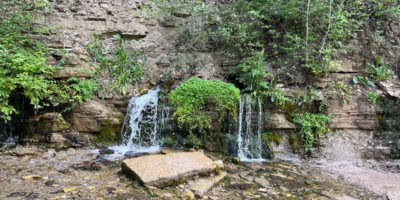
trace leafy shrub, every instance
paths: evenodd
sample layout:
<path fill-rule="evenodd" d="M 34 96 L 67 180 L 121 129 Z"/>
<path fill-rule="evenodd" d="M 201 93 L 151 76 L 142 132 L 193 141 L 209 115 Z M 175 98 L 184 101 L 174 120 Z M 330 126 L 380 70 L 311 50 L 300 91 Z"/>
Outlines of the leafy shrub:
<path fill-rule="evenodd" d="M 92 93 L 97 91 L 99 90 L 99 86 L 98 86 L 96 81 L 91 79 L 85 80 L 81 80 L 80 78 L 72 77 L 70 78 L 69 78 L 67 82 L 72 82 L 70 86 L 70 87 L 74 89 L 74 95 L 72 96 L 76 97 L 76 102 L 81 103 L 85 101 L 87 101 L 88 102 L 93 100 L 92 95 Z"/>
<path fill-rule="evenodd" d="M 117 91 L 122 94 L 125 95 L 129 87 L 134 86 L 138 82 L 144 79 L 143 63 L 145 63 L 147 59 L 146 57 L 142 57 L 141 60 L 143 62 L 139 62 L 137 56 L 138 56 L 137 52 L 131 53 L 126 49 L 125 44 L 126 41 L 118 34 L 112 36 L 117 40 L 118 44 L 117 49 L 105 49 L 102 45 L 102 40 L 98 34 L 94 34 L 94 43 L 84 46 L 87 50 L 93 62 L 99 62 L 99 67 L 96 72 L 95 76 L 98 77 L 108 78 L 112 80 L 110 84 L 107 80 L 106 82 L 99 85 L 104 89 L 110 89 L 113 91 Z M 111 88 L 108 87 L 111 85 Z"/>
<path fill-rule="evenodd" d="M 380 65 L 381 58 L 379 57 L 381 56 L 377 56 L 376 63 L 375 65 L 368 63 L 370 67 L 371 68 L 366 69 L 366 73 L 367 72 L 371 74 L 370 77 L 377 82 L 392 78 L 394 76 L 394 72 L 392 70 L 388 69 L 389 65 L 390 64 Z"/>
<path fill-rule="evenodd" d="M 87 44 L 85 47 L 88 52 L 89 56 L 91 57 L 93 61 L 98 62 L 100 62 L 107 61 L 107 57 L 106 57 L 109 52 L 110 51 L 108 51 L 102 47 L 102 40 L 101 40 L 99 35 L 97 34 L 93 34 L 94 41 L 93 44 Z"/>
<path fill-rule="evenodd" d="M 71 89 L 67 86 L 63 85 L 61 81 L 54 80 L 50 75 L 57 69 L 53 67 L 45 64 L 45 55 L 49 53 L 48 47 L 36 39 L 43 37 L 43 34 L 51 31 L 52 28 L 44 25 L 34 26 L 34 22 L 39 20 L 49 9 L 50 4 L 47 0 L 31 1 L 20 1 L 13 0 L 9 1 L 0 1 L 0 12 L 3 13 L 0 17 L 0 118 L 10 120 L 13 113 L 17 113 L 17 110 L 9 104 L 11 93 L 27 97 L 36 110 L 40 109 L 51 104 L 55 106 L 73 101 L 68 93 Z"/>
<path fill-rule="evenodd" d="M 345 100 L 349 101 L 352 97 L 352 92 L 353 94 L 352 87 L 345 84 L 344 83 L 343 81 L 332 81 L 331 84 L 329 84 L 328 88 L 329 90 L 323 94 L 323 95 L 329 99 L 338 98 L 345 102 Z"/>
<path fill-rule="evenodd" d="M 132 55 L 127 51 L 124 45 L 125 41 L 119 34 L 113 36 L 116 38 L 118 42 L 118 46 L 115 52 L 114 56 L 112 60 L 111 75 L 114 77 L 118 79 L 118 83 L 121 85 L 125 85 L 125 84 L 129 83 L 133 85 L 138 81 L 144 79 L 143 75 L 142 64 L 140 64 L 136 59 L 135 61 L 136 53 L 136 52 Z M 146 63 L 146 57 L 143 57 L 142 61 Z"/>
<path fill-rule="evenodd" d="M 377 100 L 380 96 L 378 93 L 370 91 L 367 91 L 366 96 L 366 97 L 369 102 L 369 103 L 373 104 L 376 103 Z"/>
<path fill-rule="evenodd" d="M 357 84 L 360 80 L 360 83 L 364 84 L 365 86 L 369 86 L 376 87 L 375 83 L 367 78 L 362 76 L 357 75 L 353 77 L 352 82 L 353 84 Z"/>
<path fill-rule="evenodd" d="M 184 138 L 184 145 L 187 147 L 191 147 L 197 149 L 201 148 L 203 145 L 203 143 L 200 138 L 199 139 L 196 135 L 192 134 L 189 134 L 185 140 Z"/>
<path fill-rule="evenodd" d="M 329 131 L 328 124 L 330 121 L 330 117 L 329 115 L 312 113 L 304 112 L 306 113 L 298 113 L 294 115 L 294 117 L 293 122 L 299 125 L 300 127 L 300 135 L 303 142 L 303 146 L 306 153 L 310 149 L 318 139 L 324 136 L 322 135 Z"/>
<path fill-rule="evenodd" d="M 237 107 L 240 97 L 240 90 L 236 88 L 233 84 L 226 83 L 216 80 L 203 80 L 196 77 L 193 77 L 185 81 L 170 93 L 171 105 L 177 109 L 173 116 L 178 119 L 178 125 L 182 128 L 186 128 L 191 133 L 195 130 L 203 133 L 210 129 L 213 123 L 217 127 L 221 126 L 224 117 L 229 116 L 235 117 L 237 114 Z"/>

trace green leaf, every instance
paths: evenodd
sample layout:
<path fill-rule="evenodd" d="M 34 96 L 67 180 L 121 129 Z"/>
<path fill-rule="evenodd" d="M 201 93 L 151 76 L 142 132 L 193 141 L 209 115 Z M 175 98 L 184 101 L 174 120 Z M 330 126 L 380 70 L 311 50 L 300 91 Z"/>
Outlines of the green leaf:
<path fill-rule="evenodd" d="M 358 79 L 357 76 L 353 76 L 353 83 L 356 84 L 358 83 Z"/>
<path fill-rule="evenodd" d="M 381 57 L 379 56 L 377 56 L 376 61 L 376 66 L 378 67 L 380 63 L 381 59 Z"/>

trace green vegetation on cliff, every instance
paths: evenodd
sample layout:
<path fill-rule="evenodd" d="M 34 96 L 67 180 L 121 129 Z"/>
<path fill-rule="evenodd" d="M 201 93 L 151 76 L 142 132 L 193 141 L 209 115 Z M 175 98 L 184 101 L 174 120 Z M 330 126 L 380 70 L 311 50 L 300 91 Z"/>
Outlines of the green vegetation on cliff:
<path fill-rule="evenodd" d="M 330 120 L 329 121 L 330 116 L 328 115 L 323 114 L 319 114 L 304 112 L 306 113 L 301 113 L 295 114 L 293 121 L 293 122 L 297 124 L 301 127 L 300 130 L 300 134 L 305 152 L 306 152 L 317 143 L 319 138 L 323 137 L 325 133 L 329 131 L 329 129 L 328 125 Z"/>
<path fill-rule="evenodd" d="M 7 120 L 11 120 L 11 115 L 18 112 L 14 107 L 9 104 L 10 95 L 22 95 L 28 98 L 36 111 L 46 106 L 56 106 L 62 103 L 73 103 L 73 105 L 86 101 L 91 100 L 91 93 L 95 88 L 92 83 L 75 79 L 68 80 L 68 82 L 77 82 L 69 85 L 64 81 L 52 79 L 51 75 L 58 69 L 45 63 L 46 59 L 45 56 L 50 53 L 47 45 L 40 41 L 44 39 L 44 33 L 51 33 L 51 27 L 37 23 L 50 9 L 48 0 L 36 0 L 20 1 L 12 0 L 0 2 L 0 101 L 0 118 Z M 69 94 L 71 90 L 73 94 Z"/>
<path fill-rule="evenodd" d="M 34 39 L 35 36 L 38 36 L 45 31 L 49 31 L 47 27 L 34 26 L 33 21 L 50 5 L 45 1 L 29 1 L 25 2 L 13 1 L 7 1 L 0 4 L 2 14 L 0 18 L 0 117 L 9 120 L 11 119 L 10 115 L 17 112 L 15 108 L 9 105 L 8 101 L 12 92 L 19 92 L 30 99 L 32 105 L 37 109 L 49 104 L 41 101 L 46 98 L 50 99 L 52 103 L 56 103 L 59 99 L 63 99 L 65 94 L 64 88 L 60 87 L 56 83 L 50 76 L 54 70 L 51 66 L 45 64 L 45 54 L 49 51 L 44 44 Z"/>
<path fill-rule="evenodd" d="M 366 63 L 375 63 L 378 56 L 386 56 L 387 52 L 400 54 L 396 40 L 396 33 L 391 26 L 395 24 L 400 13 L 399 1 L 385 0 L 355 0 L 351 1 L 343 0 L 283 0 L 235 0 L 222 3 L 218 1 L 209 4 L 199 1 L 170 0 L 172 1 L 152 0 L 161 6 L 161 18 L 168 18 L 176 24 L 182 21 L 181 43 L 176 47 L 196 51 L 202 51 L 202 49 L 212 49 L 220 54 L 222 60 L 227 59 L 238 60 L 234 72 L 238 75 L 237 79 L 245 85 L 245 89 L 255 95 L 263 95 L 280 104 L 288 100 L 276 87 L 276 79 L 283 80 L 287 83 L 294 84 L 302 88 L 302 92 L 310 94 L 309 90 L 319 87 L 318 82 L 319 78 L 339 69 L 346 56 L 350 54 L 366 58 Z M 388 58 L 383 66 L 371 65 L 371 79 L 380 80 L 390 77 L 381 74 L 393 75 L 388 69 L 397 65 L 395 60 Z M 303 101 L 303 96 L 299 94 L 299 98 L 293 97 L 292 101 Z M 186 20 L 181 20 L 176 17 L 186 15 Z M 334 98 L 343 98 L 336 94 Z M 332 87 L 326 90 L 336 90 Z"/>

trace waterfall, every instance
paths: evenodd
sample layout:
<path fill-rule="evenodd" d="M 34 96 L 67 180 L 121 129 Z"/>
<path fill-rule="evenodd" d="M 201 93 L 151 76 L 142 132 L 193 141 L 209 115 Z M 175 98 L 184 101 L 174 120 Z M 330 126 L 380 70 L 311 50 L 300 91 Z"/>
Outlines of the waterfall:
<path fill-rule="evenodd" d="M 158 134 L 157 117 L 158 97 L 158 93 L 160 90 L 160 88 L 156 88 L 148 91 L 148 93 L 144 95 L 138 97 L 134 97 L 130 99 L 127 110 L 127 113 L 124 119 L 124 123 L 121 130 L 122 140 L 123 138 L 122 144 L 124 145 L 116 149 L 132 150 L 136 152 L 143 151 L 149 151 L 154 150 L 159 148 L 160 139 Z"/>
<path fill-rule="evenodd" d="M 6 122 L 0 123 L 0 142 L 4 144 L 15 144 L 18 142 L 19 138 L 19 136 L 16 136 L 12 133 L 15 132 L 14 127 L 12 121 L 8 121 Z"/>
<path fill-rule="evenodd" d="M 5 121 L 1 120 L 0 123 L 0 143 L 8 145 L 12 145 L 18 143 L 20 138 L 20 130 L 24 121 L 25 117 L 25 103 L 24 98 L 19 97 L 20 96 L 15 96 L 15 95 L 11 97 L 10 101 L 13 107 L 17 109 L 19 113 L 17 114 L 13 114 L 11 120 Z"/>
<path fill-rule="evenodd" d="M 252 97 L 248 94 L 242 94 L 240 99 L 239 108 L 239 115 L 237 119 L 237 127 L 236 131 L 238 144 L 238 155 L 242 161 L 251 161 L 262 160 L 262 152 L 261 123 L 261 102 L 259 98 L 257 98 L 258 108 L 257 123 L 256 134 L 254 134 L 252 127 Z"/>
<path fill-rule="evenodd" d="M 261 133 L 262 129 L 262 107 L 260 97 L 257 97 L 258 107 L 259 111 L 258 112 L 258 121 L 257 138 L 256 142 L 257 146 L 257 153 L 258 151 L 261 158 L 262 153 L 262 137 Z"/>
<path fill-rule="evenodd" d="M 164 134 L 165 135 L 167 131 L 168 122 L 170 117 L 170 100 L 168 95 L 162 95 L 160 99 L 159 108 L 159 129 L 160 133 Z"/>

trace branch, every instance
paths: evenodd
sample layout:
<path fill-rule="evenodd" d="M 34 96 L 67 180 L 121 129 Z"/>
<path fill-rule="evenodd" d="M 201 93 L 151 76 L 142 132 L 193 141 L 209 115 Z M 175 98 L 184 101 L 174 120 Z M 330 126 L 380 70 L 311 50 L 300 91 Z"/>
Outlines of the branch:
<path fill-rule="evenodd" d="M 309 12 L 310 0 L 308 0 L 307 8 L 306 19 L 306 64 L 308 64 L 308 59 L 309 55 L 308 50 L 308 28 L 309 16 Z"/>
<path fill-rule="evenodd" d="M 329 17 L 328 28 L 326 33 L 323 39 L 322 45 L 319 52 L 318 58 L 320 58 L 321 53 L 325 45 L 327 36 L 328 36 L 330 30 L 331 24 L 331 20 L 332 6 L 332 2 L 333 0 L 330 1 L 329 12 Z M 343 1 L 342 2 L 343 4 Z"/>

